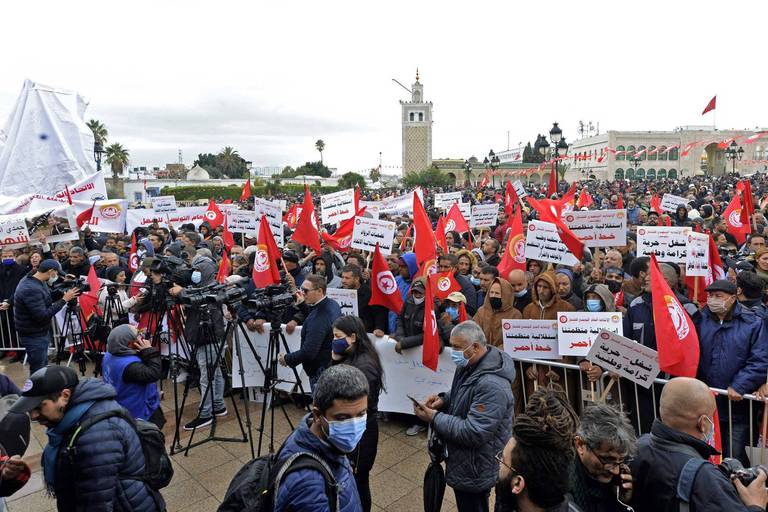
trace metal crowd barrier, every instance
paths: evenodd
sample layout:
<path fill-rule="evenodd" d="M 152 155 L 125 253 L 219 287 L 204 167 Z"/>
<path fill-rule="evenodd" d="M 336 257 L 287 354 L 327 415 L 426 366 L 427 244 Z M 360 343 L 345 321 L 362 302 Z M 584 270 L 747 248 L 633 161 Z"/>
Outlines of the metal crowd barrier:
<path fill-rule="evenodd" d="M 563 370 L 563 378 L 550 381 L 561 386 L 577 411 L 581 413 L 584 406 L 596 402 L 616 405 L 622 410 L 627 411 L 628 407 L 633 410 L 629 418 L 639 436 L 650 431 L 642 426 L 651 423 L 642 421 L 639 386 L 635 383 L 623 378 L 613 379 L 606 370 L 592 389 L 586 375 L 578 365 L 553 361 L 526 359 L 515 359 L 517 370 L 522 377 L 522 384 L 521 388 L 524 405 L 530 392 L 530 386 L 526 386 L 527 377 L 525 372 L 526 366 L 550 367 Z M 762 399 L 753 394 L 746 394 L 741 397 L 747 403 L 749 434 L 746 452 L 752 464 L 768 464 L 767 441 L 759 431 L 767 431 L 768 409 L 768 399 Z M 727 418 L 719 418 L 721 424 L 727 422 L 727 432 L 722 433 L 721 444 L 725 455 L 734 453 L 733 436 L 733 401 L 727 399 L 728 390 L 710 387 L 711 392 L 718 396 L 726 397 L 728 414 Z M 658 398 L 664 385 L 670 380 L 656 377 L 648 393 L 651 401 L 653 417 L 648 419 L 653 420 L 658 418 Z M 579 386 L 576 390 L 571 389 L 574 380 L 568 378 L 568 371 L 577 373 Z M 573 403 L 573 396 L 579 397 L 577 403 Z M 761 422 L 757 422 L 760 411 L 762 414 Z M 628 389 L 633 396 L 625 396 Z"/>
<path fill-rule="evenodd" d="M 0 351 L 15 351 L 24 350 L 19 344 L 17 333 L 14 327 L 13 319 L 11 310 L 0 311 Z"/>

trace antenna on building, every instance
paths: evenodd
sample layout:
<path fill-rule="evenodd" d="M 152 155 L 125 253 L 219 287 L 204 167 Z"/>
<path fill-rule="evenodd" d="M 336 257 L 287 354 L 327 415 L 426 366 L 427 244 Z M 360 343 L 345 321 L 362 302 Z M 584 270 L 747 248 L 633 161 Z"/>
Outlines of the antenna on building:
<path fill-rule="evenodd" d="M 393 78 L 391 80 L 400 86 L 408 92 L 410 93 L 408 94 L 413 94 L 411 90 L 407 88 L 407 87 L 397 80 Z"/>
<path fill-rule="evenodd" d="M 183 158 L 182 149 L 179 149 L 178 152 L 178 164 L 183 164 Z"/>

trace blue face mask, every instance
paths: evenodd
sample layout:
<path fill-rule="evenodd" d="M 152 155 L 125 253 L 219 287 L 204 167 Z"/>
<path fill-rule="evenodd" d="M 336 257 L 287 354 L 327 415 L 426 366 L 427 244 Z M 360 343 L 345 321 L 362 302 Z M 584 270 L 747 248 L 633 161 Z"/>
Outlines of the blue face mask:
<path fill-rule="evenodd" d="M 451 358 L 454 363 L 460 368 L 464 367 L 468 364 L 468 360 L 464 356 L 464 352 L 459 350 L 453 349 L 451 353 Z"/>
<path fill-rule="evenodd" d="M 201 281 L 201 272 L 199 271 L 193 271 L 191 275 L 191 282 L 194 284 L 199 284 Z"/>
<path fill-rule="evenodd" d="M 515 297 L 521 298 L 521 297 L 525 296 L 528 292 L 527 288 L 520 291 L 514 293 Z"/>
<path fill-rule="evenodd" d="M 705 416 L 705 419 L 710 423 L 711 427 L 709 431 L 705 436 L 704 441 L 709 445 L 713 447 L 714 447 L 714 439 L 715 427 L 713 422 L 709 417 Z"/>
<path fill-rule="evenodd" d="M 476 286 L 480 286 L 480 282 L 479 278 L 472 276 L 470 279 L 471 283 Z"/>
<path fill-rule="evenodd" d="M 456 307 L 450 306 L 452 307 L 446 307 L 445 312 L 449 314 L 452 320 L 454 320 L 454 321 L 458 319 L 459 313 L 458 308 Z"/>
<path fill-rule="evenodd" d="M 2 260 L 3 265 L 9 266 L 12 265 L 16 261 L 12 258 L 6 258 Z"/>
<path fill-rule="evenodd" d="M 599 312 L 603 310 L 602 301 L 599 299 L 587 299 L 586 302 L 587 311 L 594 312 Z"/>
<path fill-rule="evenodd" d="M 350 453 L 356 447 L 363 435 L 366 428 L 367 414 L 362 416 L 339 421 L 332 421 L 322 417 L 327 422 L 329 430 L 326 435 L 329 442 L 342 453 Z"/>
<path fill-rule="evenodd" d="M 344 354 L 346 350 L 350 347 L 350 344 L 345 337 L 340 338 L 336 338 L 332 340 L 332 350 L 334 354 L 340 355 Z"/>

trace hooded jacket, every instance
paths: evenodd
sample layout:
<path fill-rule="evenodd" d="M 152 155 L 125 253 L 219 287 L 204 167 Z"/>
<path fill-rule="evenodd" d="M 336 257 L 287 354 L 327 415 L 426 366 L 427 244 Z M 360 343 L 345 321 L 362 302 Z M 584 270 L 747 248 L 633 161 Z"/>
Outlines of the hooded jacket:
<path fill-rule="evenodd" d="M 558 312 L 566 312 L 575 311 L 574 307 L 569 303 L 559 297 L 554 277 L 551 272 L 543 272 L 534 279 L 534 283 L 531 291 L 532 297 L 531 303 L 524 308 L 522 318 L 526 319 L 556 320 Z M 544 305 L 540 304 L 536 287 L 537 283 L 541 281 L 545 282 L 550 288 L 553 294 L 553 298 L 550 304 Z"/>
<path fill-rule="evenodd" d="M 595 284 L 590 286 L 585 290 L 584 309 L 586 312 L 586 293 L 591 292 L 597 294 L 600 298 L 603 304 L 603 308 L 602 312 L 615 312 L 616 308 L 613 294 L 610 291 L 606 285 L 602 284 Z"/>
<path fill-rule="evenodd" d="M 516 375 L 513 358 L 494 347 L 488 346 L 488 351 L 474 367 L 457 368 L 449 394 L 441 393 L 441 397 L 445 402 L 443 408 L 433 417 L 432 426 L 446 443 L 448 453 L 446 475 L 447 484 L 455 489 L 466 492 L 481 492 L 492 488 L 498 479 L 498 464 L 494 456 L 505 446 L 511 435 L 511 429 L 514 419 L 514 400 L 511 387 Z"/>
<path fill-rule="evenodd" d="M 402 350 L 420 346 L 423 344 L 424 321 L 424 311 L 426 300 L 420 304 L 416 304 L 413 299 L 412 295 L 409 294 L 404 304 L 401 312 L 397 318 L 394 338 L 400 342 Z M 438 332 L 441 344 L 441 348 L 447 344 L 450 336 L 450 327 L 446 327 L 440 320 L 440 316 L 436 307 L 435 312 L 437 320 Z"/>
<path fill-rule="evenodd" d="M 502 319 L 522 319 L 521 313 L 513 307 L 514 294 L 510 283 L 504 279 L 497 277 L 493 280 L 491 286 L 497 282 L 501 288 L 501 308 L 494 311 L 490 304 L 490 297 L 486 294 L 485 300 L 483 304 L 478 310 L 473 319 L 482 329 L 487 339 L 488 343 L 503 350 L 503 336 L 501 323 Z"/>

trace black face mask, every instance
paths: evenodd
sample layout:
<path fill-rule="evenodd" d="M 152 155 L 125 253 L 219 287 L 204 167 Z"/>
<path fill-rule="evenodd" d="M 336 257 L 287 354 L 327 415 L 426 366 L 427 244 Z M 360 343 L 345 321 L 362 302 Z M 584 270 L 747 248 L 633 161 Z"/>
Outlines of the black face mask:
<path fill-rule="evenodd" d="M 622 284 L 621 282 L 617 281 L 610 280 L 606 280 L 605 282 L 611 293 L 617 293 L 621 290 Z"/>
<path fill-rule="evenodd" d="M 502 298 L 498 297 L 490 297 L 489 300 L 490 305 L 493 310 L 499 310 L 502 306 Z"/>

